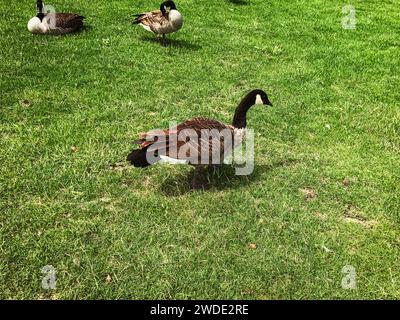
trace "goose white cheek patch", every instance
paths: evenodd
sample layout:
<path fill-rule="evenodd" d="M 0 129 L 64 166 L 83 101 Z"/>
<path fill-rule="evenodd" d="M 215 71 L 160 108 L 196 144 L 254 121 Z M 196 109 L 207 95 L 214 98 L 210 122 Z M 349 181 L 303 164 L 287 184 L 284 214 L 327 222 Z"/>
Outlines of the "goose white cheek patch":
<path fill-rule="evenodd" d="M 261 98 L 260 94 L 257 94 L 255 104 L 263 104 L 262 98 Z"/>

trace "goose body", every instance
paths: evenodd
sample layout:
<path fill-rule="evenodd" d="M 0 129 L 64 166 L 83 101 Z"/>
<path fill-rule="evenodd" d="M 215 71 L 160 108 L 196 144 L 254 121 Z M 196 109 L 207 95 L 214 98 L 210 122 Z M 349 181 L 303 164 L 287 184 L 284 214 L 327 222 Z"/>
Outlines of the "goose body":
<path fill-rule="evenodd" d="M 198 165 L 219 164 L 231 153 L 233 149 L 242 143 L 246 133 L 246 114 L 252 105 L 257 104 L 272 105 L 269 100 L 265 92 L 261 90 L 254 90 L 246 95 L 236 109 L 232 125 L 226 124 L 217 120 L 202 117 L 198 117 L 191 119 L 171 128 L 163 130 L 156 130 L 141 134 L 139 138 L 135 143 L 141 147 L 133 151 L 128 156 L 127 160 L 131 162 L 135 167 L 146 167 L 161 160 L 164 162 L 190 164 L 196 166 Z"/>
<path fill-rule="evenodd" d="M 177 31 L 182 28 L 183 22 L 183 17 L 181 13 L 177 10 L 175 5 L 173 1 L 166 1 L 161 4 L 159 10 L 155 10 L 150 12 L 143 13 L 135 15 L 135 19 L 134 24 L 138 24 L 148 31 L 152 32 L 158 35 L 163 35 L 172 33 Z"/>
<path fill-rule="evenodd" d="M 83 23 L 84 17 L 78 14 L 74 13 L 49 13 L 45 12 L 45 4 L 40 0 L 36 2 L 37 4 L 38 15 L 29 20 L 27 27 L 29 32 L 36 34 L 48 34 L 59 35 L 66 34 L 78 31 L 83 27 Z"/>

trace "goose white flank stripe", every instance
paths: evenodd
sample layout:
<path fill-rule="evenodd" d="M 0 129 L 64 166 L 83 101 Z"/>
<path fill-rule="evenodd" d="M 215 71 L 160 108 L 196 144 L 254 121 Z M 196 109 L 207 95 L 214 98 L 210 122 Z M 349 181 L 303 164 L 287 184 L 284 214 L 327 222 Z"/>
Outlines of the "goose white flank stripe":
<path fill-rule="evenodd" d="M 160 154 L 160 159 L 162 159 L 158 162 L 168 164 L 188 164 L 188 161 L 186 160 L 181 160 L 172 158 L 167 156 L 161 155 Z"/>

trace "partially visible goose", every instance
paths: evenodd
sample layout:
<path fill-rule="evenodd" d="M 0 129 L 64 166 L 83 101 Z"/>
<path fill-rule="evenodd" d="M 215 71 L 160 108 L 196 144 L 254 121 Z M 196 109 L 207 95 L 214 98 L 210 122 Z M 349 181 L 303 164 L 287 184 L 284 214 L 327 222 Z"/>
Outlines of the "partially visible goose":
<path fill-rule="evenodd" d="M 182 28 L 183 22 L 183 18 L 180 12 L 178 11 L 174 2 L 169 0 L 164 2 L 160 5 L 160 9 L 145 13 L 137 14 L 134 16 L 136 17 L 134 23 L 140 25 L 148 31 L 155 33 L 159 37 L 161 34 L 164 40 L 166 34 L 172 33 L 177 31 Z"/>
<path fill-rule="evenodd" d="M 173 160 L 169 162 L 190 164 L 196 166 L 202 166 L 210 164 L 214 164 L 212 157 L 219 152 L 219 158 L 222 164 L 225 157 L 237 146 L 242 142 L 246 132 L 246 115 L 248 110 L 255 104 L 262 104 L 272 106 L 266 93 L 261 90 L 257 89 L 252 91 L 245 96 L 237 107 L 234 115 L 232 125 L 225 124 L 217 120 L 199 117 L 186 121 L 172 128 L 163 130 L 156 130 L 141 134 L 139 139 L 133 143 L 140 145 L 140 149 L 133 150 L 128 156 L 127 160 L 136 167 L 146 167 L 161 160 Z M 221 139 L 221 132 L 225 138 L 230 135 L 230 141 L 232 141 L 232 145 L 228 146 L 228 150 L 224 149 L 224 138 Z M 202 130 L 206 130 L 210 134 L 205 140 Z M 202 158 L 203 154 L 208 155 L 208 159 Z M 190 148 L 191 152 L 187 152 Z"/>
<path fill-rule="evenodd" d="M 45 9 L 45 5 L 42 0 L 38 0 L 36 5 L 37 7 L 37 16 L 30 19 L 27 26 L 29 31 L 34 34 L 48 34 L 59 35 L 71 33 L 80 30 L 83 26 L 83 21 L 84 17 L 75 13 L 47 13 Z"/>

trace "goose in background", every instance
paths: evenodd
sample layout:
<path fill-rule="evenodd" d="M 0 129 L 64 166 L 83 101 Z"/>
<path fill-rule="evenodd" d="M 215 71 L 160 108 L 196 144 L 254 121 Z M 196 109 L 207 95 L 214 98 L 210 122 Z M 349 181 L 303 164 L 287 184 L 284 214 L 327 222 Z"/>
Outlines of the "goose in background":
<path fill-rule="evenodd" d="M 165 35 L 171 33 L 178 31 L 182 27 L 183 23 L 183 19 L 182 14 L 178 11 L 174 2 L 170 0 L 164 2 L 160 5 L 160 9 L 149 12 L 138 14 L 135 15 L 135 19 L 134 24 L 138 24 L 148 31 L 155 33 L 158 37 L 162 36 L 164 42 L 165 40 Z"/>
<path fill-rule="evenodd" d="M 233 120 L 231 125 L 216 120 L 203 117 L 197 117 L 186 121 L 171 128 L 163 130 L 156 130 L 141 134 L 138 140 L 134 142 L 141 148 L 133 150 L 128 156 L 127 159 L 133 166 L 142 168 L 147 167 L 161 160 L 179 164 L 188 164 L 198 167 L 203 167 L 214 163 L 215 155 L 217 152 L 221 164 L 226 157 L 231 153 L 234 148 L 241 144 L 245 136 L 246 132 L 247 121 L 246 116 L 248 111 L 253 105 L 260 104 L 273 106 L 264 90 L 256 89 L 247 94 L 242 100 L 237 107 L 234 114 Z M 210 132 L 206 140 L 202 135 L 202 130 Z M 231 139 L 232 144 L 227 146 L 225 143 L 225 137 Z M 189 149 L 196 152 L 187 152 Z M 203 158 L 204 153 L 208 159 Z"/>
<path fill-rule="evenodd" d="M 71 33 L 78 31 L 83 27 L 83 21 L 84 17 L 78 14 L 74 13 L 50 13 L 46 12 L 45 5 L 42 0 L 38 0 L 36 4 L 37 10 L 37 15 L 31 19 L 29 21 L 27 26 L 29 31 L 34 34 L 46 34 L 59 35 Z"/>

